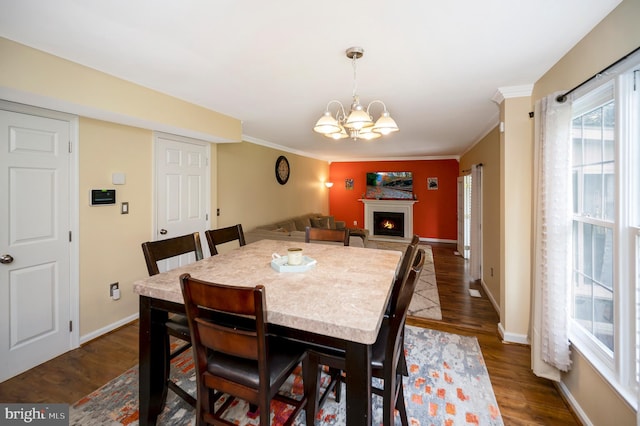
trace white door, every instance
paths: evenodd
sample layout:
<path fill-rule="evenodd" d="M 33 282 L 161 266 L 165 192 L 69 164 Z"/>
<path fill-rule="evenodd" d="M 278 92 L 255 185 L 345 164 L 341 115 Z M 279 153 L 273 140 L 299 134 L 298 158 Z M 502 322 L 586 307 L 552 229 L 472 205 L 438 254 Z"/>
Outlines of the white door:
<path fill-rule="evenodd" d="M 208 256 L 209 252 L 204 233 L 208 229 L 210 200 L 209 196 L 210 180 L 209 158 L 210 150 L 209 143 L 170 135 L 157 134 L 155 146 L 156 152 L 156 223 L 155 236 L 156 240 L 169 238 L 199 231 L 204 255 Z M 162 271 L 195 261 L 193 255 L 187 255 L 180 258 L 167 260 L 164 265 L 159 265 Z"/>
<path fill-rule="evenodd" d="M 60 119 L 48 118 L 0 109 L 0 283 L 0 381 L 3 381 L 67 351 L 72 348 L 70 288 L 70 166 L 71 122 Z"/>

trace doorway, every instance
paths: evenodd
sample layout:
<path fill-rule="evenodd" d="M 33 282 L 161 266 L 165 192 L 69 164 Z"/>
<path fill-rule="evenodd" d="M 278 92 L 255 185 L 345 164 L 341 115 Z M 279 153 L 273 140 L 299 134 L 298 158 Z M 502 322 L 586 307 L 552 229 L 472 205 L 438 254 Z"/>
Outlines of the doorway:
<path fill-rule="evenodd" d="M 154 134 L 155 163 L 155 224 L 153 230 L 154 240 L 166 239 L 199 231 L 204 257 L 210 255 L 208 247 L 204 238 L 204 232 L 209 229 L 210 219 L 209 209 L 211 204 L 210 189 L 211 173 L 209 160 L 210 156 L 210 143 L 180 136 L 158 133 Z M 195 261 L 194 254 L 189 254 L 177 258 L 169 259 L 158 264 L 162 272 Z"/>
<path fill-rule="evenodd" d="M 0 101 L 0 179 L 0 225 L 4 231 L 0 235 L 0 359 L 0 381 L 6 380 L 72 349 L 78 346 L 78 324 L 77 193 L 76 171 L 77 157 L 77 118 L 66 114 Z"/>

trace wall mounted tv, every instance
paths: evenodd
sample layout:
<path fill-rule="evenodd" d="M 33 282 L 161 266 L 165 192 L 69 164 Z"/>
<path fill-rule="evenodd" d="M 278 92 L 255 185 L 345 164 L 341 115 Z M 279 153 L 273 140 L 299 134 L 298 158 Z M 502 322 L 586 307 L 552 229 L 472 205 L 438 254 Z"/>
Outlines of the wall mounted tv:
<path fill-rule="evenodd" d="M 366 193 L 365 198 L 376 199 L 413 199 L 413 183 L 412 172 L 368 172 L 366 175 Z"/>

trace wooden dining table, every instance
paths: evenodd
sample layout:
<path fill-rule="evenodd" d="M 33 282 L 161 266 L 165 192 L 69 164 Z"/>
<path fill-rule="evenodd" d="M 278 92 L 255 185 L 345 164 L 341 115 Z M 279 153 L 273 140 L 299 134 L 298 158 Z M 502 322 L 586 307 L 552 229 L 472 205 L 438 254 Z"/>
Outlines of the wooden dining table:
<path fill-rule="evenodd" d="M 192 277 L 212 282 L 243 286 L 265 285 L 267 318 L 270 333 L 314 344 L 327 344 L 345 349 L 347 371 L 346 382 L 346 424 L 352 426 L 371 425 L 371 350 L 379 331 L 402 255 L 400 251 L 384 250 L 315 243 L 302 243 L 273 240 L 262 240 L 153 276 L 134 282 L 134 292 L 140 295 L 139 378 L 139 421 L 141 425 L 154 424 L 163 408 L 167 394 L 168 362 L 166 357 L 169 341 L 164 324 L 169 313 L 184 313 L 184 304 L 179 281 L 180 274 L 189 273 Z M 315 261 L 314 265 L 297 272 L 279 272 L 272 267 L 272 254 L 285 255 L 290 247 L 301 247 L 305 256 Z"/>

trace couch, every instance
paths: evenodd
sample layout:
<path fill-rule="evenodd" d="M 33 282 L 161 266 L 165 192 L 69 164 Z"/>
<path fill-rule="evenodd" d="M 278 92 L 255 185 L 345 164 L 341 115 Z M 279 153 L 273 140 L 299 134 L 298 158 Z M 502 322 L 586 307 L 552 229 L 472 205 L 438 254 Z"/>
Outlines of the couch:
<path fill-rule="evenodd" d="M 245 232 L 245 239 L 247 244 L 253 242 L 264 239 L 272 239 L 296 242 L 305 242 L 305 229 L 307 226 L 333 229 L 345 229 L 345 222 L 335 220 L 334 216 L 325 215 L 318 213 L 310 213 L 302 215 L 260 226 Z M 350 246 L 359 247 L 367 247 L 376 248 L 375 243 L 369 241 L 367 235 L 356 236 L 352 235 L 349 242 Z"/>

